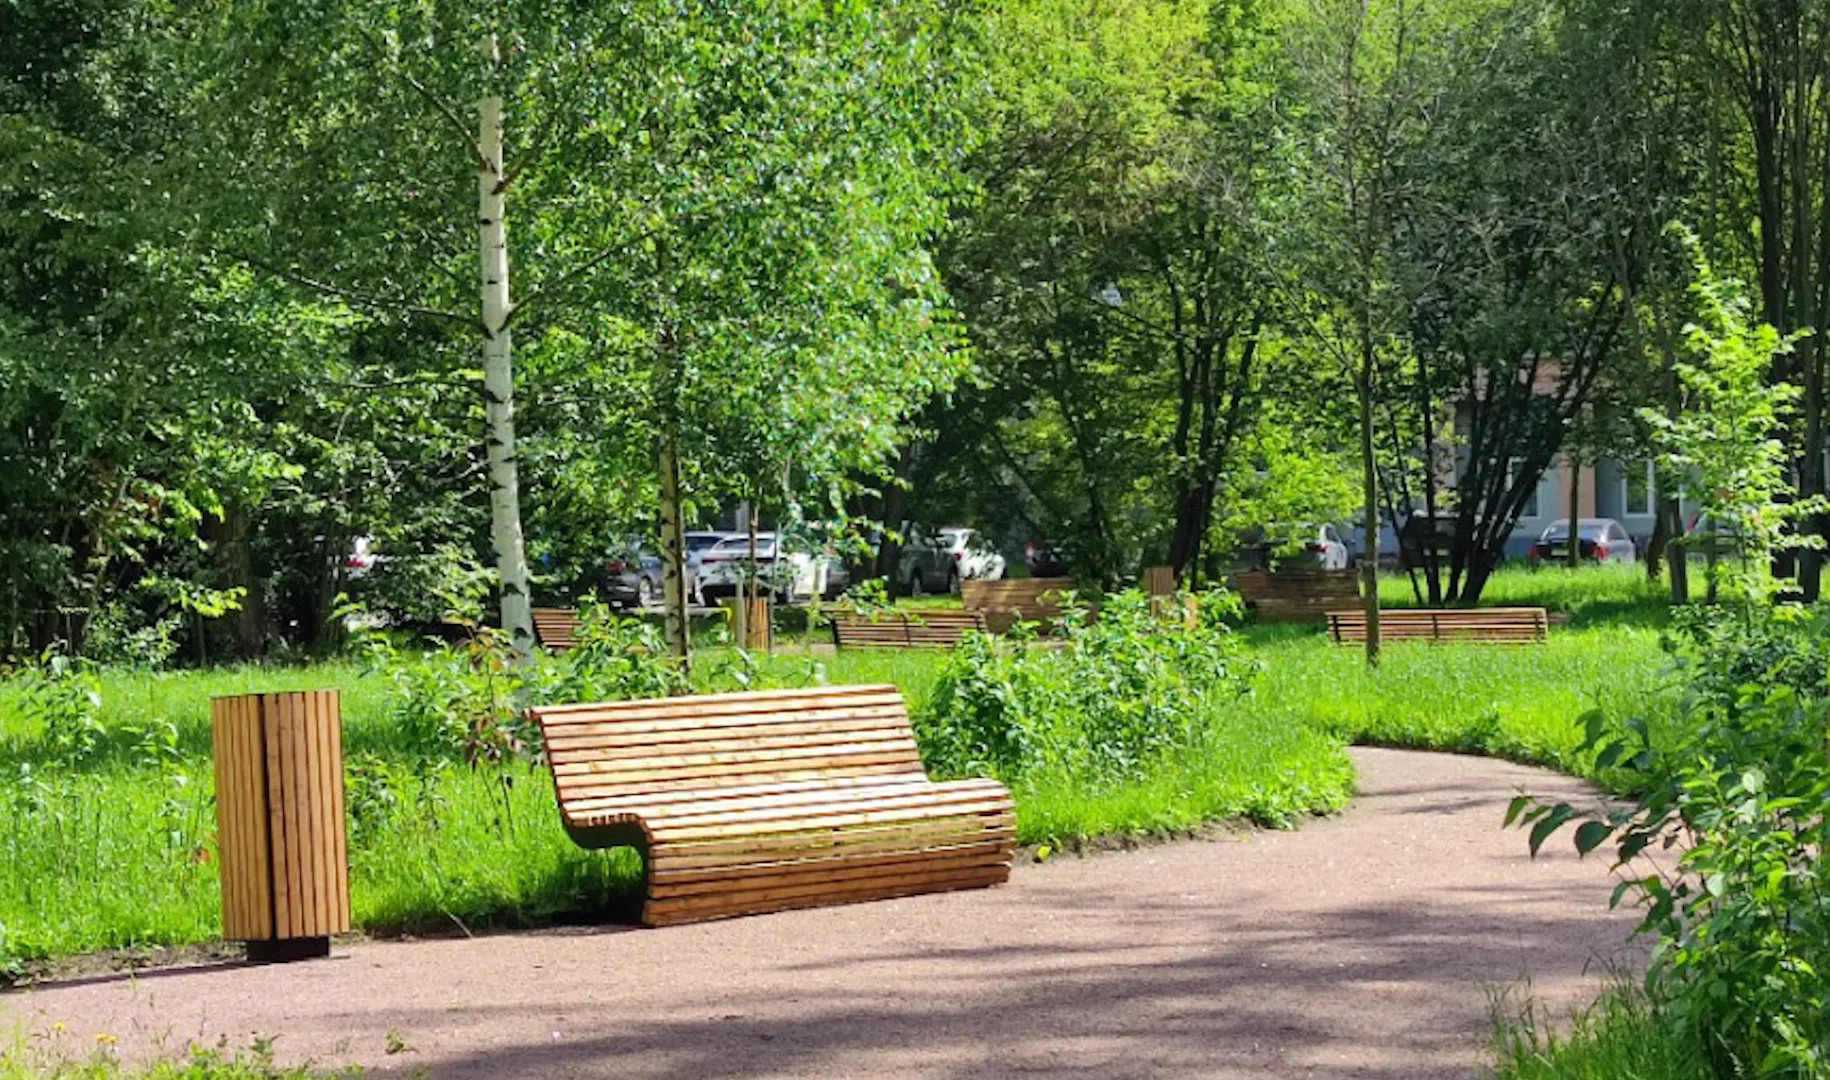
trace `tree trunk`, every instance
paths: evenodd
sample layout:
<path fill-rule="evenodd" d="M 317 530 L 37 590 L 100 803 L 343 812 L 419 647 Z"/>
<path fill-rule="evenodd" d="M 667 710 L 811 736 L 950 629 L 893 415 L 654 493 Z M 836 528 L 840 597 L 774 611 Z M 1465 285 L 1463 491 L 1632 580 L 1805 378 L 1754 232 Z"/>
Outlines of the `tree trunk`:
<path fill-rule="evenodd" d="M 1373 356 L 1369 332 L 1362 344 L 1363 354 L 1357 388 L 1359 399 L 1360 447 L 1362 462 L 1364 533 L 1363 546 L 1366 553 L 1361 567 L 1366 625 L 1365 653 L 1368 664 L 1374 666 L 1378 663 L 1381 643 L 1378 583 L 1379 523 L 1377 499 L 1377 465 L 1375 457 L 1373 415 Z"/>
<path fill-rule="evenodd" d="M 509 268 L 504 216 L 505 212 L 502 99 L 488 94 L 480 104 L 479 230 L 484 341 L 482 346 L 486 405 L 486 438 L 491 494 L 491 535 L 500 583 L 501 621 L 516 657 L 524 661 L 534 649 L 530 588 L 519 508 L 519 487 L 514 428 L 514 406 L 511 355 Z M 492 72 L 498 57 L 493 35 L 482 44 L 486 61 Z"/>
<path fill-rule="evenodd" d="M 1567 564 L 1572 570 L 1580 566 L 1580 487 L 1581 461 L 1573 451 L 1568 456 L 1570 483 L 1567 502 L 1569 522 L 1569 545 L 1567 553 Z"/>
<path fill-rule="evenodd" d="M 1674 605 L 1687 605 L 1690 598 L 1688 575 L 1688 549 L 1684 541 L 1681 502 L 1675 497 L 1661 496 L 1659 504 L 1661 517 L 1665 519 L 1664 527 L 1669 537 L 1666 547 L 1669 567 L 1671 599 Z"/>
<path fill-rule="evenodd" d="M 658 469 L 660 481 L 660 506 L 663 573 L 664 633 L 670 648 L 683 670 L 690 671 L 691 650 L 685 582 L 685 553 L 684 526 L 676 434 L 670 423 L 663 426 L 658 442 Z"/>

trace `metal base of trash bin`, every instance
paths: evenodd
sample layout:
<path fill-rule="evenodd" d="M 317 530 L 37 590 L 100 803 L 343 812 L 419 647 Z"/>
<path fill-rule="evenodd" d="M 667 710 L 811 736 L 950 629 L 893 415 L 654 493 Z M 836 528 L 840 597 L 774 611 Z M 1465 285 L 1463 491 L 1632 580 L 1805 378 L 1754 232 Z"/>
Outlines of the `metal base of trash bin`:
<path fill-rule="evenodd" d="M 302 938 L 246 941 L 246 955 L 248 962 L 256 964 L 282 963 L 329 957 L 331 950 L 331 940 L 328 936 Z"/>

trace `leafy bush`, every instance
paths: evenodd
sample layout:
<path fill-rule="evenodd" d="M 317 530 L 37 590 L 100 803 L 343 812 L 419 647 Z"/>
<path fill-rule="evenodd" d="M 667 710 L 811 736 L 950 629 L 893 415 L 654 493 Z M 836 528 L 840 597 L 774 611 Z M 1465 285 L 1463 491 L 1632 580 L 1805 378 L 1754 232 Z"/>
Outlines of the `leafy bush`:
<path fill-rule="evenodd" d="M 1588 741 L 1601 768 L 1621 764 L 1643 777 L 1640 794 L 1625 806 L 1594 814 L 1516 799 L 1509 815 L 1530 825 L 1533 851 L 1566 824 L 1578 823 L 1574 843 L 1582 854 L 1612 843 L 1618 870 L 1626 873 L 1614 901 L 1631 896 L 1646 908 L 1639 930 L 1656 938 L 1646 990 L 1676 1035 L 1698 1037 L 1720 1076 L 1830 1077 L 1830 864 L 1822 856 L 1830 847 L 1830 698 L 1824 694 L 1821 644 L 1799 628 L 1820 617 L 1752 608 L 1689 622 L 1688 640 L 1674 644 L 1693 674 L 1692 710 L 1700 721 L 1691 737 L 1661 749 L 1642 720 L 1612 731 L 1598 713 L 1587 717 Z M 1651 867 L 1646 854 L 1678 850 L 1677 864 L 1668 870 Z"/>
<path fill-rule="evenodd" d="M 1152 614 L 1148 598 L 1132 592 L 1113 596 L 1095 619 L 1071 606 L 1059 623 L 1064 640 L 1058 649 L 1027 641 L 1021 633 L 1010 641 L 970 634 L 946 661 L 927 710 L 919 717 L 918 732 L 930 768 L 945 775 L 988 774 L 1010 781 L 1038 769 L 1064 773 L 1096 785 L 1137 778 L 1156 754 L 1190 744 L 1213 708 L 1244 693 L 1254 668 L 1223 620 L 1237 608 L 1231 597 L 1218 591 L 1205 596 L 1195 625 Z"/>
<path fill-rule="evenodd" d="M 22 711 L 27 719 L 39 723 L 46 759 L 67 765 L 79 763 L 94 755 L 106 732 L 99 718 L 101 703 L 100 683 L 83 661 L 64 655 L 53 648 L 46 651 L 38 666 L 29 670 L 24 681 Z"/>

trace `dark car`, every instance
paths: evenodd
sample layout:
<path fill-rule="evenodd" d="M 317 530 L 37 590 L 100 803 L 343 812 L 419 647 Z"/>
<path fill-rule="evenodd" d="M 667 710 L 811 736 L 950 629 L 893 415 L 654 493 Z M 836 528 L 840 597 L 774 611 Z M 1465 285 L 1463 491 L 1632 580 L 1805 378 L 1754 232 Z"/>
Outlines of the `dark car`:
<path fill-rule="evenodd" d="M 1065 554 L 1058 548 L 1050 544 L 1031 541 L 1026 545 L 1025 552 L 1029 573 L 1032 578 L 1055 578 L 1068 576 L 1068 564 Z"/>
<path fill-rule="evenodd" d="M 629 545 L 607 562 L 599 590 L 600 598 L 608 605 L 625 608 L 646 608 L 658 603 L 662 593 L 664 569 L 660 558 L 648 545 L 637 542 Z"/>

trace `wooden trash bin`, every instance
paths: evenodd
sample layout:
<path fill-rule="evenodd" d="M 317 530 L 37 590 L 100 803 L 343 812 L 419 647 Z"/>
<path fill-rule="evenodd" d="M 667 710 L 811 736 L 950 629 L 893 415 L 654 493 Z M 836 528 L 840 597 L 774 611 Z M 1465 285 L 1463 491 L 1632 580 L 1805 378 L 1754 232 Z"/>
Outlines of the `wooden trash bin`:
<path fill-rule="evenodd" d="M 331 936 L 351 929 L 339 698 L 336 690 L 215 697 L 211 702 L 224 939 L 246 942 L 250 961 L 266 962 L 328 956 Z"/>
<path fill-rule="evenodd" d="M 766 595 L 758 596 L 749 604 L 745 629 L 744 640 L 739 641 L 739 607 L 747 598 L 742 593 L 723 602 L 733 640 L 741 648 L 751 651 L 769 651 L 772 647 L 772 607 L 770 598 Z"/>

